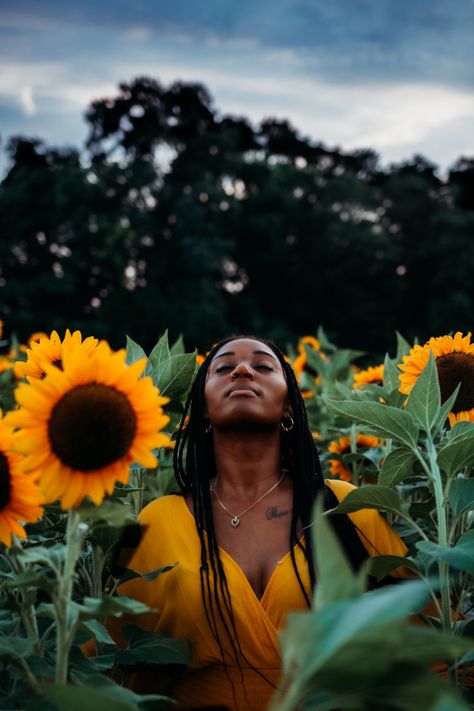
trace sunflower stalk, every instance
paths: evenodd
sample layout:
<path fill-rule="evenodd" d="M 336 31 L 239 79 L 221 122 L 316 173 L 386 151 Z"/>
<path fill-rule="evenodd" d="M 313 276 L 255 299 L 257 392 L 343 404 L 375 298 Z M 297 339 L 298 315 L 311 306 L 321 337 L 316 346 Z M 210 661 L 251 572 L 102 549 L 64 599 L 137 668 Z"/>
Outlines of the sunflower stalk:
<path fill-rule="evenodd" d="M 36 653 L 40 653 L 41 648 L 35 608 L 33 604 L 25 604 L 30 588 L 26 588 L 24 591 L 20 591 L 21 603 L 19 607 L 23 624 L 28 637 L 34 640 L 34 648 Z M 17 536 L 13 536 L 13 541 L 14 545 L 10 548 L 8 559 L 11 569 L 16 575 L 20 575 L 25 572 L 25 568 L 22 562 L 17 556 L 15 550 L 15 546 L 21 549 L 22 542 Z"/>
<path fill-rule="evenodd" d="M 67 682 L 70 651 L 76 630 L 76 623 L 70 614 L 70 607 L 72 598 L 75 568 L 80 554 L 83 538 L 87 529 L 81 522 L 80 515 L 77 510 L 71 509 L 68 513 L 66 536 L 66 554 L 62 574 L 59 580 L 58 589 L 54 597 L 54 603 L 57 631 L 57 658 L 55 679 L 57 683 L 66 684 Z"/>

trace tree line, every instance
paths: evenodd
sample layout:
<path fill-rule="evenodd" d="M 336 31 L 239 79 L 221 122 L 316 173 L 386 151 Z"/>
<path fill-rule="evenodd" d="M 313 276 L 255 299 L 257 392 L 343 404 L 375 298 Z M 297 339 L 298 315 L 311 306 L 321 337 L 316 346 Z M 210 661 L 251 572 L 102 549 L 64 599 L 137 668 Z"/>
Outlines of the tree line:
<path fill-rule="evenodd" d="M 269 119 L 254 127 L 245 117 L 220 116 L 207 89 L 201 84 L 176 82 L 166 87 L 155 79 L 141 77 L 120 85 L 116 96 L 94 101 L 84 114 L 90 131 L 84 150 L 48 146 L 41 140 L 17 135 L 8 141 L 9 170 L 0 184 L 0 318 L 22 339 L 39 330 L 78 328 L 122 346 L 126 332 L 147 347 L 169 326 L 173 339 L 182 333 L 188 346 L 203 349 L 228 333 L 252 333 L 275 340 L 282 346 L 322 324 L 338 344 L 381 354 L 393 346 L 393 330 L 421 340 L 455 330 L 469 330 L 472 321 L 474 252 L 474 159 L 460 158 L 445 177 L 439 177 L 436 166 L 421 156 L 384 168 L 373 150 L 347 152 L 317 144 L 301 135 L 288 121 Z"/>

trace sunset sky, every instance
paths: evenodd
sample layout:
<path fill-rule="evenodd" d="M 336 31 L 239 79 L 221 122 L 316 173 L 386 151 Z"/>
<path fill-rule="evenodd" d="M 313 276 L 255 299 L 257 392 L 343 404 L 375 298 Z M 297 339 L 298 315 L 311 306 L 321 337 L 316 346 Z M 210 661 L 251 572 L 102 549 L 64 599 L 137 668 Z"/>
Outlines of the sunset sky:
<path fill-rule="evenodd" d="M 4 150 L 9 137 L 19 134 L 44 138 L 49 144 L 82 146 L 88 131 L 82 115 L 91 99 L 115 94 L 118 82 L 142 75 L 154 77 L 167 84 L 179 79 L 205 83 L 219 113 L 245 116 L 256 124 L 266 117 L 288 118 L 301 134 L 331 147 L 347 149 L 370 147 L 380 152 L 382 164 L 401 161 L 419 152 L 445 170 L 460 156 L 474 156 L 474 0 L 242 0 L 233 3 L 226 0 L 132 0 L 65 2 L 61 0 L 3 0 L 0 6 L 0 98 L 1 172 L 6 168 Z"/>

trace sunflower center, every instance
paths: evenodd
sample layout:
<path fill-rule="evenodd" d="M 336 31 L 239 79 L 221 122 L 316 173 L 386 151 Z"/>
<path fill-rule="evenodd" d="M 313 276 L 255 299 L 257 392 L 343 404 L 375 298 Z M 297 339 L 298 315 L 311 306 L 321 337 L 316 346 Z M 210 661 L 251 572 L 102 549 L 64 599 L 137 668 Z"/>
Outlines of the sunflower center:
<path fill-rule="evenodd" d="M 10 470 L 8 461 L 5 455 L 0 451 L 0 512 L 7 505 L 10 500 L 11 493 L 10 474 Z"/>
<path fill-rule="evenodd" d="M 131 405 L 126 396 L 114 388 L 100 384 L 94 383 L 77 387 L 65 394 L 53 409 L 49 424 L 49 438 L 53 452 L 63 464 L 77 470 L 89 472 L 109 466 L 127 454 L 135 436 L 136 428 L 136 417 Z"/>
<path fill-rule="evenodd" d="M 451 353 L 437 358 L 436 362 L 440 384 L 441 396 L 442 402 L 446 401 L 461 381 L 461 387 L 458 396 L 452 408 L 452 412 L 456 413 L 474 408 L 474 358 L 472 355 L 463 353 Z"/>

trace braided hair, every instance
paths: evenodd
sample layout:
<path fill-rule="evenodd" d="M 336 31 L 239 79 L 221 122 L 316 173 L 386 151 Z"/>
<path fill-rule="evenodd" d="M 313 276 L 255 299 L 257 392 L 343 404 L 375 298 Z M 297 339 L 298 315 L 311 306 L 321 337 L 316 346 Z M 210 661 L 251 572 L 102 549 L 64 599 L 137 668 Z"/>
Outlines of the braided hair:
<path fill-rule="evenodd" d="M 251 336 L 240 335 L 226 338 L 214 345 L 199 368 L 187 399 L 178 432 L 174 454 L 175 474 L 182 493 L 191 497 L 196 525 L 201 547 L 200 581 L 202 598 L 209 626 L 219 646 L 225 666 L 226 661 L 219 634 L 218 621 L 222 625 L 239 667 L 241 658 L 248 663 L 240 646 L 232 606 L 231 598 L 215 532 L 210 487 L 210 483 L 217 475 L 212 439 L 206 431 L 204 390 L 209 367 L 217 351 L 229 342 L 246 338 L 258 341 L 268 346 L 280 362 L 288 387 L 288 401 L 295 425 L 288 431 L 282 430 L 281 461 L 293 483 L 293 503 L 289 546 L 292 564 L 299 586 L 309 608 L 311 601 L 302 581 L 295 557 L 295 545 L 302 550 L 308 566 L 312 590 L 315 584 L 315 575 L 310 527 L 314 500 L 323 492 L 325 510 L 336 507 L 339 502 L 330 488 L 325 485 L 318 454 L 309 426 L 305 407 L 294 372 L 279 349 L 271 342 Z M 350 519 L 345 515 L 337 515 L 330 518 L 335 532 L 354 570 L 358 570 L 368 555 Z M 298 536 L 297 529 L 300 521 L 304 530 L 303 543 Z"/>

